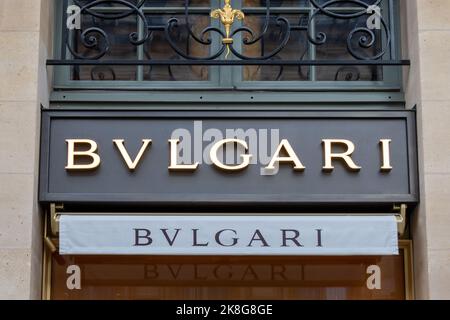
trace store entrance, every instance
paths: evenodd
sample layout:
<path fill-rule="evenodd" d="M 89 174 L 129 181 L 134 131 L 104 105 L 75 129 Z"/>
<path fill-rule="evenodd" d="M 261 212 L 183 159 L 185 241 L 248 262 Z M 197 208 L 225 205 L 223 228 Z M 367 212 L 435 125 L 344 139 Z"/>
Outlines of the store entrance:
<path fill-rule="evenodd" d="M 225 300 L 256 299 L 405 299 L 412 298 L 409 263 L 410 256 L 409 247 L 401 243 L 400 256 L 344 257 L 286 257 L 264 256 L 251 257 L 247 256 L 69 256 L 53 255 L 51 260 L 50 299 L 169 299 L 192 300 L 212 299 Z"/>

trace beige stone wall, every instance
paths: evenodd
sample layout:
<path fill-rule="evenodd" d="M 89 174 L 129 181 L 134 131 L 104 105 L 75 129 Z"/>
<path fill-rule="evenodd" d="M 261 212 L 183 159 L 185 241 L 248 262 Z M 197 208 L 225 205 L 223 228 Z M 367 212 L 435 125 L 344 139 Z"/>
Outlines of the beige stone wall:
<path fill-rule="evenodd" d="M 40 105 L 48 105 L 48 97 L 47 74 L 45 66 L 51 30 L 49 26 L 51 10 L 51 0 L 0 0 L 0 7 L 0 151 L 0 299 L 40 299 L 42 238 L 41 229 L 41 216 L 37 203 L 37 186 L 39 141 Z"/>
<path fill-rule="evenodd" d="M 405 74 L 405 85 L 407 97 L 407 107 L 417 106 L 418 113 L 421 184 L 421 204 L 419 209 L 414 213 L 412 229 L 414 239 L 416 291 L 417 299 L 450 299 L 450 238 L 449 234 L 450 224 L 450 67 L 450 0 L 403 0 L 404 10 L 406 20 L 404 34 L 406 54 L 412 61 L 412 66 Z"/>

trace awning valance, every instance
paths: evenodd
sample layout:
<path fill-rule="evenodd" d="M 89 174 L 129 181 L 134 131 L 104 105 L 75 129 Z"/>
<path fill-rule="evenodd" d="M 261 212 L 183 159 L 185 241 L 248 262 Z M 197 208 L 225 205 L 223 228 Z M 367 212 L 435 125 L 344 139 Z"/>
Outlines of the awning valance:
<path fill-rule="evenodd" d="M 225 216 L 205 215 L 92 215 L 86 214 L 80 215 L 61 215 L 59 226 L 60 254 L 85 255 L 199 255 L 296 255 L 398 255 L 398 244 L 397 221 L 394 215 L 277 215 L 229 215 Z"/>

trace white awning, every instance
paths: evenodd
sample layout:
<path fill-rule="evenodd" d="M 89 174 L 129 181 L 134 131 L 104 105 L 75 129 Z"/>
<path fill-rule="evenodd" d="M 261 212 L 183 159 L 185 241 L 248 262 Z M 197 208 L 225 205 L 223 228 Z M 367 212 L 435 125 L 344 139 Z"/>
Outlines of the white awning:
<path fill-rule="evenodd" d="M 398 255 L 397 221 L 394 215 L 376 215 L 366 216 L 360 215 L 330 216 L 274 216 L 177 216 L 125 215 L 70 215 L 60 216 L 60 254 L 83 255 L 289 255 Z"/>

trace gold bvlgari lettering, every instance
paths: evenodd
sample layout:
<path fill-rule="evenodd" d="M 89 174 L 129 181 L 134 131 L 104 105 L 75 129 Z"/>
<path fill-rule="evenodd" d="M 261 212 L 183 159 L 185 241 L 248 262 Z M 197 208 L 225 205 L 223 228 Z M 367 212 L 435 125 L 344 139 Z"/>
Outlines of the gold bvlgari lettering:
<path fill-rule="evenodd" d="M 210 157 L 213 164 L 217 167 L 223 170 L 228 171 L 236 171 L 244 169 L 250 164 L 250 160 L 252 156 L 251 154 L 241 154 L 240 156 L 242 159 L 242 163 L 237 165 L 227 165 L 223 163 L 218 159 L 217 154 L 219 149 L 223 146 L 227 144 L 232 143 L 242 146 L 247 152 L 248 148 L 246 141 L 238 139 L 225 139 L 221 140 L 214 144 L 210 151 Z"/>
<path fill-rule="evenodd" d="M 100 156 L 96 152 L 98 148 L 97 144 L 95 141 L 88 139 L 66 139 L 67 147 L 67 166 L 64 168 L 67 170 L 91 170 L 96 168 L 100 165 L 101 161 Z M 76 157 L 88 157 L 92 159 L 91 163 L 83 164 L 76 164 Z M 75 151 L 79 145 L 88 145 L 90 146 L 89 150 L 85 151 Z"/>
<path fill-rule="evenodd" d="M 150 139 L 143 139 L 142 141 L 142 145 L 137 155 L 134 160 L 132 160 L 129 154 L 124 145 L 124 139 L 114 139 L 113 142 L 118 149 L 127 166 L 131 171 L 135 170 L 141 159 L 143 155 L 148 147 L 152 142 L 152 140 Z"/>
<path fill-rule="evenodd" d="M 170 164 L 168 169 L 172 171 L 194 171 L 198 168 L 199 164 L 198 162 L 197 162 L 193 164 L 178 164 L 178 158 L 177 156 L 178 152 L 178 148 L 177 148 L 180 141 L 179 139 L 169 139 L 170 151 Z"/>
<path fill-rule="evenodd" d="M 351 141 L 342 139 L 323 139 L 322 142 L 324 146 L 324 153 L 325 163 L 323 167 L 323 171 L 333 171 L 334 169 L 333 163 L 333 159 L 341 159 L 345 162 L 349 169 L 356 171 L 358 171 L 362 168 L 354 162 L 351 157 L 355 149 L 355 145 Z M 332 150 L 333 145 L 342 145 L 346 146 L 347 150 L 342 153 L 333 153 Z"/>
<path fill-rule="evenodd" d="M 227 171 L 236 171 L 245 169 L 250 165 L 250 161 L 253 155 L 248 153 L 249 147 L 245 140 L 237 139 L 223 139 L 214 144 L 210 151 L 210 158 L 213 165 L 220 169 Z M 98 150 L 98 145 L 96 141 L 89 139 L 66 139 L 67 147 L 67 161 L 66 170 L 93 170 L 100 166 L 101 160 Z M 352 141 L 343 139 L 322 139 L 324 160 L 323 171 L 333 171 L 335 168 L 332 161 L 338 160 L 342 160 L 348 169 L 359 172 L 360 168 L 351 157 L 356 148 Z M 302 163 L 287 139 L 282 139 L 265 170 L 275 170 L 275 164 L 291 164 L 294 171 L 302 171 L 306 169 Z M 152 143 L 152 139 L 142 139 L 142 145 L 134 159 L 131 158 L 126 148 L 124 139 L 113 139 L 112 141 L 120 153 L 129 170 L 135 170 L 142 160 L 143 156 Z M 178 152 L 179 139 L 169 139 L 170 151 L 170 163 L 168 169 L 172 171 L 193 171 L 197 170 L 199 166 L 199 162 L 188 164 L 179 163 Z M 243 161 L 239 164 L 228 165 L 219 160 L 218 154 L 219 150 L 227 144 L 236 144 L 246 151 L 239 156 Z M 390 156 L 391 139 L 380 139 L 379 143 L 381 154 L 381 162 L 380 171 L 384 172 L 388 172 L 393 169 Z M 342 146 L 345 151 L 337 152 L 333 152 L 333 147 Z M 89 150 L 81 150 L 83 145 L 88 146 Z M 90 158 L 91 162 L 85 159 Z"/>
<path fill-rule="evenodd" d="M 382 165 L 380 170 L 384 172 L 388 172 L 392 170 L 394 168 L 391 166 L 390 159 L 390 145 L 392 140 L 390 139 L 381 139 L 380 142 L 381 149 L 382 155 Z"/>
<path fill-rule="evenodd" d="M 278 146 L 269 164 L 265 169 L 270 170 L 275 170 L 275 163 L 290 163 L 294 164 L 293 169 L 297 171 L 303 171 L 305 168 L 298 157 L 287 139 L 283 139 Z M 288 156 L 280 156 L 283 150 Z"/>

